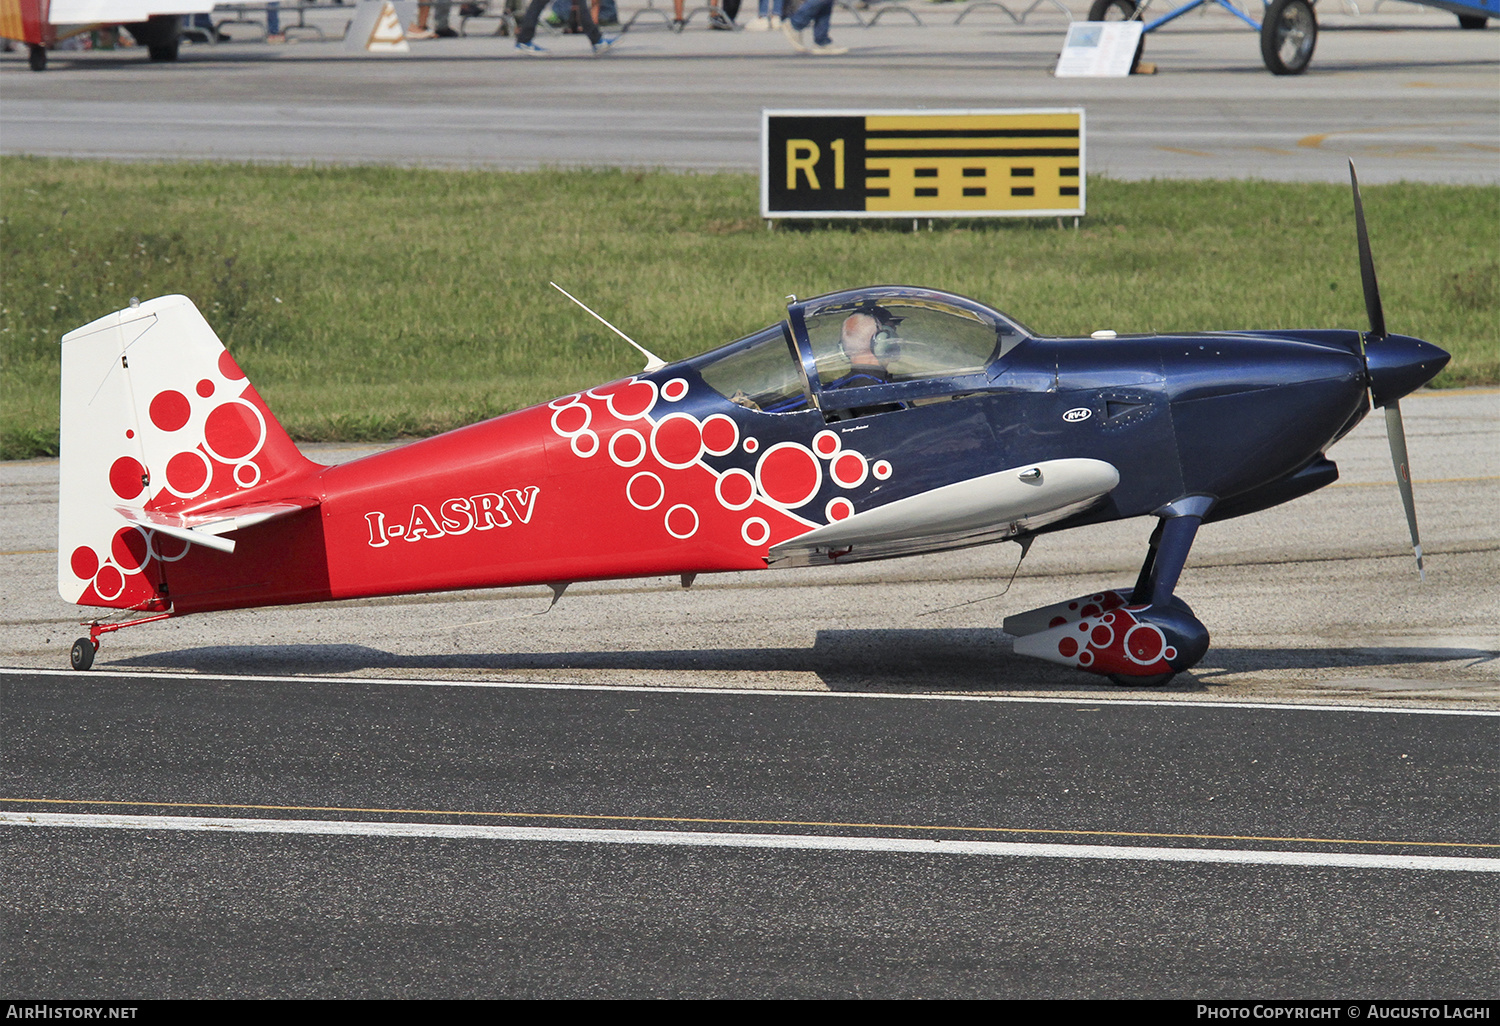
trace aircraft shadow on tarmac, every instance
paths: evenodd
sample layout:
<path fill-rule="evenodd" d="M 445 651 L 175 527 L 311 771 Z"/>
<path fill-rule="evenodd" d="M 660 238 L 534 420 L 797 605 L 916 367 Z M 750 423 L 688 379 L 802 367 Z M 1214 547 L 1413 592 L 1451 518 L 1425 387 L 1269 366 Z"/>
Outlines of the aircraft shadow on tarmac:
<path fill-rule="evenodd" d="M 236 646 L 186 649 L 111 661 L 114 665 L 218 673 L 271 674 L 333 674 L 367 670 L 404 672 L 461 671 L 597 671 L 741 674 L 741 686 L 756 687 L 758 673 L 814 673 L 830 690 L 911 692 L 1037 690 L 1096 691 L 1103 679 L 1015 655 L 1010 637 L 994 629 L 868 629 L 819 631 L 812 647 L 503 653 L 465 652 L 404 655 L 352 644 Z M 1355 670 L 1362 668 L 1460 663 L 1463 667 L 1496 660 L 1500 653 L 1478 649 L 1417 647 L 1275 649 L 1214 648 L 1210 659 L 1161 688 L 1121 689 L 1147 692 L 1204 693 L 1216 687 L 1216 678 L 1254 671 Z"/>

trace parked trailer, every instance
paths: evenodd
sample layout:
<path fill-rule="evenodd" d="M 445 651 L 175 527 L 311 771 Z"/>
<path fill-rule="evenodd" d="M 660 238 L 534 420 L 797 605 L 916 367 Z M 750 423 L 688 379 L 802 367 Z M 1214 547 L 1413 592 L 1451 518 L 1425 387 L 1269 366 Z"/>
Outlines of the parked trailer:
<path fill-rule="evenodd" d="M 68 38 L 102 28 L 124 27 L 153 61 L 173 61 L 178 57 L 181 15 L 210 13 L 214 6 L 212 0 L 0 0 L 0 38 L 22 43 L 28 47 L 29 65 L 33 71 L 44 71 L 47 64 L 47 51 Z"/>

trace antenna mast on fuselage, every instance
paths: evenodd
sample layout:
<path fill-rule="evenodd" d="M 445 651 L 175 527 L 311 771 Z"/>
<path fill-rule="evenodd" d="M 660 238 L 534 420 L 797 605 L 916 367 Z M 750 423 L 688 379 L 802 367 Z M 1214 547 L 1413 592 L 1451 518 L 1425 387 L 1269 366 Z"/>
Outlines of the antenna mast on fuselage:
<path fill-rule="evenodd" d="M 609 328 L 646 357 L 647 361 L 644 372 L 651 372 L 667 366 L 666 362 L 662 360 L 639 344 L 581 301 L 553 282 L 548 282 L 554 288 Z"/>

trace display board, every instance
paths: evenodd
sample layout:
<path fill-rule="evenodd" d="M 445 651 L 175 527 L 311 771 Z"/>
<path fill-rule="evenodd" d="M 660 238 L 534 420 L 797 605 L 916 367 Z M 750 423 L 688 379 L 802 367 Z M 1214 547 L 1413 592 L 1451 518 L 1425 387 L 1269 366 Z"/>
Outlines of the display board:
<path fill-rule="evenodd" d="M 760 214 L 766 218 L 835 218 L 964 217 L 1082 215 L 1085 211 L 1084 112 L 1081 108 L 1038 110 L 763 110 Z"/>
<path fill-rule="evenodd" d="M 1141 47 L 1143 24 L 1139 21 L 1123 22 L 1075 22 L 1071 24 L 1055 70 L 1055 77 L 1128 77 L 1132 72 Z"/>

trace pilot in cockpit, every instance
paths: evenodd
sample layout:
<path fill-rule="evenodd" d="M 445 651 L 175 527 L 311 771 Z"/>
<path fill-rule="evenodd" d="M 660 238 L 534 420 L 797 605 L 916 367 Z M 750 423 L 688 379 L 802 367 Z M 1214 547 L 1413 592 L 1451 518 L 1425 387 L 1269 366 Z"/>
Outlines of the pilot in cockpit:
<path fill-rule="evenodd" d="M 863 304 L 844 320 L 840 334 L 840 349 L 851 365 L 848 372 L 822 386 L 825 392 L 837 389 L 887 384 L 893 380 L 888 364 L 899 358 L 900 341 L 894 333 L 901 320 L 884 308 L 872 303 Z M 846 417 L 888 412 L 906 408 L 906 403 L 888 403 L 830 412 L 830 419 L 842 419 Z"/>
<path fill-rule="evenodd" d="M 892 380 L 887 363 L 898 355 L 894 331 L 900 320 L 881 307 L 874 304 L 867 304 L 850 314 L 843 322 L 840 334 L 840 347 L 851 366 L 847 373 L 823 385 L 825 389 L 885 384 Z"/>

